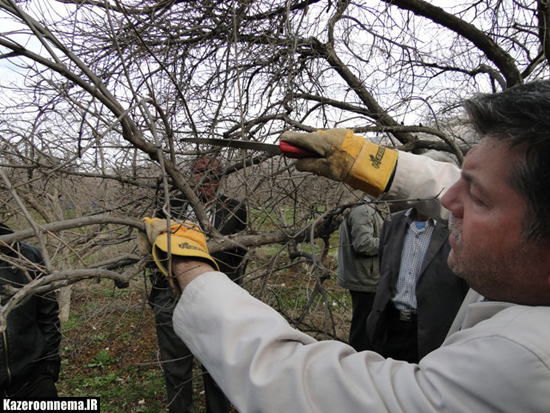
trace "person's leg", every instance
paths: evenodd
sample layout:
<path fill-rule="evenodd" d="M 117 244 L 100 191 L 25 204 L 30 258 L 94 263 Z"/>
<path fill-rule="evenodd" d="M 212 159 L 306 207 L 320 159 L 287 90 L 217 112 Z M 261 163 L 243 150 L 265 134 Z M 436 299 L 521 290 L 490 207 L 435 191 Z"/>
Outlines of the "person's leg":
<path fill-rule="evenodd" d="M 349 344 L 357 351 L 371 350 L 372 346 L 367 334 L 367 320 L 373 306 L 375 295 L 375 293 L 354 291 L 349 291 L 352 299 L 352 317 L 349 338 Z"/>
<path fill-rule="evenodd" d="M 167 392 L 169 404 L 169 413 L 192 413 L 196 411 L 193 404 L 193 389 L 192 385 L 193 371 L 193 356 L 187 347 L 174 331 L 172 321 L 172 317 L 175 306 L 177 303 L 167 288 L 165 291 L 157 291 L 152 297 L 152 305 L 155 317 L 155 324 Z"/>
<path fill-rule="evenodd" d="M 387 339 L 383 347 L 375 350 L 385 357 L 406 361 L 410 363 L 418 363 L 419 359 L 418 354 L 418 349 L 417 318 L 414 314 L 409 321 L 402 320 L 399 315 L 399 311 L 390 303 L 387 309 L 388 314 L 386 318 L 387 322 Z"/>
<path fill-rule="evenodd" d="M 206 404 L 206 413 L 229 413 L 231 404 L 221 389 L 207 371 L 204 367 L 202 367 L 204 388 L 205 392 Z"/>

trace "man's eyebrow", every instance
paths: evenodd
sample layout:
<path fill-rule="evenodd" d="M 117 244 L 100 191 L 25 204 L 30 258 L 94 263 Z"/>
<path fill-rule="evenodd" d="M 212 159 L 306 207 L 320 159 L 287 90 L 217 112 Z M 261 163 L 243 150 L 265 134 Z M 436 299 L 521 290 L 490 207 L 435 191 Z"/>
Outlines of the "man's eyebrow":
<path fill-rule="evenodd" d="M 473 175 L 471 174 L 467 171 L 462 170 L 461 173 L 462 178 L 467 182 L 471 184 L 474 179 Z"/>
<path fill-rule="evenodd" d="M 467 171 L 462 170 L 461 173 L 462 179 L 467 183 L 469 187 L 475 187 L 477 192 L 481 194 L 486 194 L 488 189 L 484 187 L 482 183 L 481 184 L 478 178 L 477 180 L 475 174 L 473 174 Z"/>

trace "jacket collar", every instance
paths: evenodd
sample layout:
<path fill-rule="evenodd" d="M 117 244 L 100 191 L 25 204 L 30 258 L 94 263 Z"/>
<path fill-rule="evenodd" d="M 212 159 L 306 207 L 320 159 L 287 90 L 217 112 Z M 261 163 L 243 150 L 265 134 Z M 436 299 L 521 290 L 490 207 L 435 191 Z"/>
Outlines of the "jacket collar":
<path fill-rule="evenodd" d="M 408 218 L 410 224 L 411 223 L 414 221 L 414 220 L 416 216 L 417 212 L 416 208 L 411 208 L 407 210 L 404 215 Z M 436 220 L 432 218 L 428 218 L 427 222 L 431 222 L 434 226 L 438 223 L 437 222 Z"/>

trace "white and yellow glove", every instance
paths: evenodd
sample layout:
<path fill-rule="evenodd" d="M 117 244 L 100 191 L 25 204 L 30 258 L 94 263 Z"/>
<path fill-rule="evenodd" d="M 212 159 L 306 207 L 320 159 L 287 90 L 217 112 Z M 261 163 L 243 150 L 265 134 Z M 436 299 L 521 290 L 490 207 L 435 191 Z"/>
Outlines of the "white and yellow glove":
<path fill-rule="evenodd" d="M 398 152 L 373 143 L 362 137 L 354 134 L 352 130 L 342 129 L 328 129 L 328 130 L 305 133 L 288 131 L 281 135 L 281 141 L 312 151 L 321 156 L 317 158 L 305 158 L 297 161 L 296 168 L 300 171 L 306 171 L 338 181 L 344 182 L 355 188 L 371 195 L 377 196 L 386 191 L 397 162 Z"/>
<path fill-rule="evenodd" d="M 146 226 L 146 233 L 138 232 L 138 236 L 137 241 L 139 250 L 144 254 L 152 253 L 153 258 L 156 264 L 161 271 L 167 278 L 173 290 L 178 291 L 179 289 L 170 269 L 166 267 L 168 260 L 168 253 L 174 256 L 194 258 L 198 258 L 206 261 L 219 271 L 218 265 L 212 256 L 209 254 L 205 236 L 201 231 L 200 227 L 193 223 L 188 221 L 181 223 L 174 223 L 170 225 L 170 234 L 168 234 L 168 223 L 166 219 L 150 218 L 144 218 Z"/>

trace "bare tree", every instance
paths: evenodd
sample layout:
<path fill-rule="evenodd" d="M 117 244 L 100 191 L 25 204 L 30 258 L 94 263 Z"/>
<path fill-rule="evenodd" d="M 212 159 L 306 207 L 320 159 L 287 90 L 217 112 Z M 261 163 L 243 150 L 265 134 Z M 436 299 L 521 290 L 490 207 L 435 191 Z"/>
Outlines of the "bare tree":
<path fill-rule="evenodd" d="M 361 201 L 360 196 L 342 185 L 295 172 L 290 161 L 248 151 L 183 144 L 181 137 L 214 137 L 273 142 L 287 129 L 307 131 L 344 126 L 389 146 L 417 153 L 430 149 L 450 152 L 460 161 L 471 144 L 471 134 L 462 124 L 459 109 L 461 99 L 478 92 L 495 91 L 548 75 L 548 3 L 541 1 L 486 1 L 430 2 L 419 0 L 383 0 L 376 2 L 311 0 L 265 1 L 160 1 L 30 0 L 23 2 L 0 0 L 0 14 L 5 27 L 0 34 L 0 55 L 15 82 L 5 83 L 0 115 L 4 206 L 19 231 L 0 238 L 3 242 L 33 238 L 47 258 L 44 276 L 15 293 L 4 314 L 28 293 L 59 288 L 85 278 L 104 277 L 123 282 L 141 272 L 144 262 L 134 248 L 135 229 L 143 228 L 140 218 L 168 205 L 167 201 L 174 188 L 189 199 L 214 251 L 240 245 L 249 249 L 249 258 L 259 263 L 251 268 L 250 279 L 262 281 L 264 287 L 289 265 L 312 264 L 313 295 L 323 295 L 322 282 L 332 270 L 321 259 L 346 207 Z M 224 237 L 211 225 L 189 179 L 189 165 L 200 154 L 211 152 L 224 159 L 226 175 L 223 190 L 245 201 L 253 215 L 248 231 L 236 237 Z M 261 245 L 280 246 L 269 256 L 259 257 Z M 85 257 L 92 253 L 103 258 L 95 265 L 87 264 Z M 292 317 L 304 326 L 303 316 Z"/>

